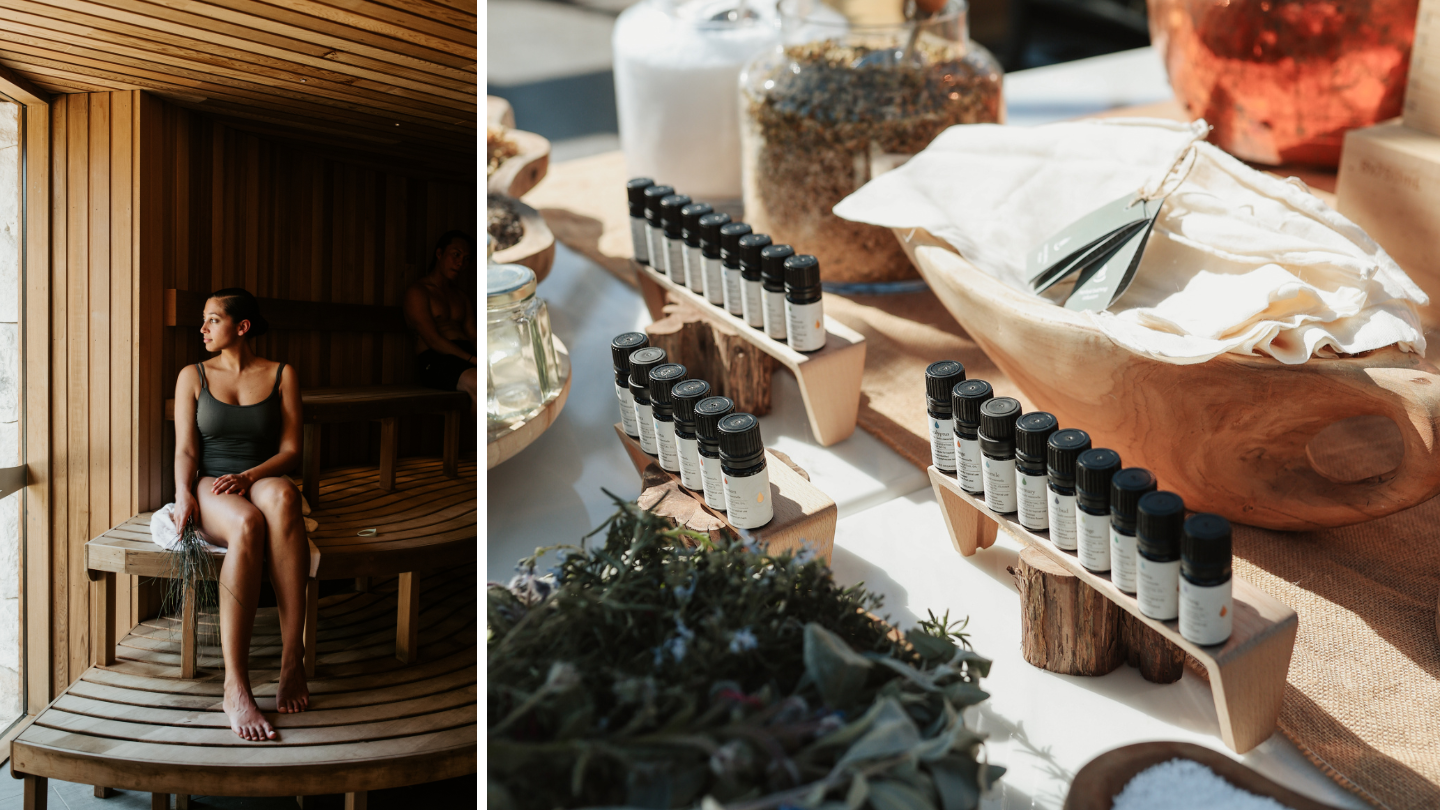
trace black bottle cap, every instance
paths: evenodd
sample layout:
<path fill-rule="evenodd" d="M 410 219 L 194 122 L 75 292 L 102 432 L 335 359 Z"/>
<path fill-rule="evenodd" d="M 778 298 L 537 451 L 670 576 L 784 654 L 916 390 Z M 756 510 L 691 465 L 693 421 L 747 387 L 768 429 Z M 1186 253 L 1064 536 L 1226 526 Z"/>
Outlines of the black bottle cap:
<path fill-rule="evenodd" d="M 746 413 L 732 413 L 720 419 L 717 424 L 717 432 L 721 459 L 725 466 L 739 470 L 748 469 L 764 462 L 764 450 L 758 420 L 754 415 Z"/>
<path fill-rule="evenodd" d="M 649 373 L 650 398 L 656 412 L 662 415 L 670 415 L 672 411 L 672 389 L 675 384 L 684 380 L 687 374 L 686 366 L 676 363 L 667 363 L 652 368 Z"/>
<path fill-rule="evenodd" d="M 713 207 L 707 203 L 693 203 L 681 209 L 681 237 L 687 246 L 700 247 L 700 231 L 699 220 L 704 216 L 713 212 Z"/>
<path fill-rule="evenodd" d="M 949 360 L 931 363 L 925 370 L 925 381 L 928 412 L 942 416 L 952 414 L 951 394 L 956 385 L 965 381 L 965 370 L 961 363 Z"/>
<path fill-rule="evenodd" d="M 628 373 L 630 363 L 629 358 L 633 352 L 649 345 L 648 335 L 643 332 L 627 332 L 619 335 L 614 338 L 611 345 L 613 366 L 616 371 Z"/>
<path fill-rule="evenodd" d="M 1013 455 L 1015 424 L 1021 415 L 1022 410 L 1019 401 L 1010 397 L 990 398 L 982 404 L 979 436 L 982 452 L 1003 457 Z"/>
<path fill-rule="evenodd" d="M 635 351 L 629 356 L 630 370 L 630 382 L 632 390 L 637 388 L 644 392 L 646 400 L 648 402 L 649 378 L 649 373 L 652 368 L 665 362 L 667 354 L 663 348 L 655 347 L 647 347 Z"/>
<path fill-rule="evenodd" d="M 666 185 L 652 185 L 645 189 L 643 193 L 645 202 L 645 216 L 648 223 L 657 227 L 661 226 L 660 207 L 660 201 L 665 197 L 675 193 L 673 187 Z"/>
<path fill-rule="evenodd" d="M 732 268 L 739 268 L 740 251 L 738 243 L 740 238 L 753 232 L 751 226 L 742 222 L 732 222 L 720 227 L 720 257 L 725 267 Z"/>
<path fill-rule="evenodd" d="M 718 441 L 718 423 L 720 419 L 733 412 L 734 408 L 733 402 L 728 398 L 721 396 L 714 396 L 703 399 L 695 405 L 695 411 L 696 434 L 700 441 L 714 447 Z"/>
<path fill-rule="evenodd" d="M 785 272 L 785 283 L 787 296 L 800 295 L 813 292 L 818 295 L 820 288 L 820 272 L 818 259 L 814 255 L 806 254 L 797 254 L 785 260 L 784 264 Z"/>
<path fill-rule="evenodd" d="M 787 259 L 795 254 L 793 247 L 785 244 L 772 244 L 762 249 L 760 258 L 761 278 L 765 289 L 772 292 L 784 292 L 785 274 L 784 264 Z"/>
<path fill-rule="evenodd" d="M 739 249 L 739 265 L 742 272 L 742 278 L 749 281 L 761 281 L 761 254 L 763 249 L 771 244 L 771 239 L 768 235 L 751 233 L 740 237 L 737 242 Z"/>
<path fill-rule="evenodd" d="M 698 221 L 700 232 L 700 245 L 703 255 L 710 258 L 718 258 L 721 240 L 721 227 L 730 223 L 730 215 L 723 213 L 713 213 L 702 216 Z"/>
<path fill-rule="evenodd" d="M 691 197 L 681 194 L 671 194 L 661 199 L 659 206 L 662 223 L 667 238 L 676 239 L 681 238 L 682 232 L 681 211 L 692 202 Z"/>
<path fill-rule="evenodd" d="M 630 217 L 643 217 L 645 212 L 645 198 L 644 193 L 646 189 L 654 185 L 654 181 L 650 178 L 641 178 L 630 179 L 626 185 Z"/>
<path fill-rule="evenodd" d="M 1218 584 L 1231 577 L 1232 553 L 1232 536 L 1230 523 L 1223 516 L 1207 513 L 1196 513 L 1184 522 L 1181 543 L 1181 573 L 1198 584 Z"/>
<path fill-rule="evenodd" d="M 1079 429 L 1072 428 L 1056 431 L 1050 435 L 1047 445 L 1047 473 L 1051 480 L 1061 486 L 1069 487 L 1074 486 L 1077 459 L 1084 452 L 1090 449 L 1091 440 L 1087 432 Z"/>
<path fill-rule="evenodd" d="M 1122 469 L 1115 473 L 1111 480 L 1110 505 L 1112 524 L 1117 528 L 1133 534 L 1136 528 L 1138 502 L 1143 495 L 1157 490 L 1157 482 L 1155 476 L 1144 468 L 1133 467 Z"/>
<path fill-rule="evenodd" d="M 954 386 L 951 393 L 952 411 L 957 425 L 973 430 L 977 430 L 981 420 L 981 410 L 983 403 L 993 398 L 993 391 L 990 384 L 983 380 L 968 380 Z"/>
<path fill-rule="evenodd" d="M 1179 495 L 1168 491 L 1156 491 L 1143 494 L 1137 504 L 1137 545 L 1139 550 L 1151 559 L 1162 562 L 1180 559 L 1182 529 L 1184 521 L 1184 501 Z"/>
<path fill-rule="evenodd" d="M 1076 458 L 1075 481 L 1077 503 L 1093 512 L 1109 512 L 1111 479 L 1121 468 L 1121 460 L 1118 452 L 1105 448 L 1097 448 L 1084 451 Z"/>
<path fill-rule="evenodd" d="M 1048 412 L 1038 411 L 1025 414 L 1015 422 L 1015 437 L 1017 458 L 1031 466 L 1044 467 L 1046 463 L 1047 447 L 1050 436 L 1058 430 L 1058 419 Z"/>
<path fill-rule="evenodd" d="M 710 386 L 707 381 L 695 379 L 690 379 L 677 383 L 671 390 L 671 397 L 673 401 L 674 417 L 678 426 L 682 427 L 687 434 L 694 432 L 696 419 L 695 408 L 698 403 L 709 396 Z"/>

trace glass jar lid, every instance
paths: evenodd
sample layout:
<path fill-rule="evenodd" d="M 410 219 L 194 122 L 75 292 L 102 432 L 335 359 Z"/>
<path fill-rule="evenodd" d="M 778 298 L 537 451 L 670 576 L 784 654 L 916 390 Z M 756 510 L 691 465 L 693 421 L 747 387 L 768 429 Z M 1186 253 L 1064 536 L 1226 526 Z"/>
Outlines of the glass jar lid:
<path fill-rule="evenodd" d="M 516 264 L 493 264 L 487 266 L 487 310 L 503 307 L 525 300 L 534 294 L 537 282 L 534 273 L 530 268 Z"/>

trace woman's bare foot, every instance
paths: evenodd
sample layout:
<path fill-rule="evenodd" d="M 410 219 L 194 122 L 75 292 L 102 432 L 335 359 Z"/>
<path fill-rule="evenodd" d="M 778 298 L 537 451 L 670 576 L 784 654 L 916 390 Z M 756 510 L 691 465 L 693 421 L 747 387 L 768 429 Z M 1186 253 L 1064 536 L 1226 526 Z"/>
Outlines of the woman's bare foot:
<path fill-rule="evenodd" d="M 226 683 L 222 707 L 230 719 L 233 731 L 241 738 L 250 741 L 263 741 L 276 739 L 276 733 L 260 711 L 246 685 Z"/>
<path fill-rule="evenodd" d="M 308 700 L 309 694 L 303 664 L 287 665 L 282 664 L 281 672 L 278 682 L 276 694 L 276 701 L 277 711 L 284 713 L 295 713 L 305 711 L 308 707 Z"/>

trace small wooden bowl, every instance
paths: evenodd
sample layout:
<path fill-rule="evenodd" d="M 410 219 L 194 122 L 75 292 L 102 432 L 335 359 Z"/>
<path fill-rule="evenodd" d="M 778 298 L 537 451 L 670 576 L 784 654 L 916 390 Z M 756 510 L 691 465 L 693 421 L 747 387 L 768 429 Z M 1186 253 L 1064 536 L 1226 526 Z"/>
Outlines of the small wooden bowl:
<path fill-rule="evenodd" d="M 555 253 L 555 239 L 541 215 L 533 208 L 515 199 L 506 200 L 519 214 L 523 230 L 521 240 L 511 247 L 493 253 L 490 262 L 498 264 L 520 264 L 530 268 L 536 275 L 537 284 L 545 279 L 553 265 Z"/>
<path fill-rule="evenodd" d="M 486 119 L 487 125 L 509 129 L 514 128 L 515 124 L 513 109 L 508 100 L 499 97 L 487 95 L 486 100 Z"/>
<path fill-rule="evenodd" d="M 550 142 L 541 135 L 511 128 L 505 130 L 505 137 L 517 145 L 519 153 L 504 161 L 487 180 L 487 192 L 518 198 L 525 194 L 541 181 L 547 173 L 550 153 Z"/>
<path fill-rule="evenodd" d="M 1125 465 L 1145 467 L 1157 476 L 1160 488 L 1181 494 L 1190 510 L 1217 513 L 1239 523 L 1280 530 L 1312 530 L 1360 523 L 1415 506 L 1440 493 L 1440 370 L 1419 356 L 1391 347 L 1359 356 L 1287 365 L 1270 358 L 1224 354 L 1204 363 L 1178 366 L 1137 355 L 1113 342 L 1079 314 L 1013 289 L 967 262 L 945 243 L 922 230 L 896 229 L 895 234 L 931 289 L 986 355 L 1040 408 L 1054 414 L 1062 425 L 1090 431 L 1094 445 L 1119 451 Z M 1307 451 L 1309 441 L 1330 424 L 1356 416 L 1386 416 L 1398 427 L 1405 454 L 1394 470 L 1347 484 L 1325 478 L 1312 467 Z"/>
<path fill-rule="evenodd" d="M 1246 766 L 1216 751 L 1189 743 L 1163 741 L 1128 745 L 1103 753 L 1088 763 L 1075 775 L 1063 806 L 1065 810 L 1111 810 L 1114 799 L 1137 774 L 1150 767 L 1177 758 L 1195 761 L 1209 768 L 1233 786 L 1257 795 L 1271 798 L 1292 810 L 1336 810 L 1331 806 L 1315 801 L 1272 781 Z"/>

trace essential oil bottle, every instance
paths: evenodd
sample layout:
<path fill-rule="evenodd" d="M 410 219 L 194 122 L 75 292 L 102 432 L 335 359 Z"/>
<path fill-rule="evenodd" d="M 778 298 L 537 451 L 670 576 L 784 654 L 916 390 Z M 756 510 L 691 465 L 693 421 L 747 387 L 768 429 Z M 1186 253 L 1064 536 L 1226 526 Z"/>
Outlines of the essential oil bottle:
<path fill-rule="evenodd" d="M 807 254 L 793 255 L 785 261 L 786 285 L 785 303 L 787 342 L 792 349 L 802 352 L 814 352 L 824 347 L 826 340 L 819 263 L 815 256 Z"/>
<path fill-rule="evenodd" d="M 660 213 L 660 201 L 665 197 L 675 193 L 672 186 L 655 184 L 646 188 L 643 193 L 645 209 L 647 254 L 649 258 L 649 266 L 661 273 L 665 273 L 665 248 L 663 226 Z"/>
<path fill-rule="evenodd" d="M 724 278 L 723 301 L 726 311 L 733 315 L 743 318 L 743 286 L 740 264 L 739 239 L 751 233 L 751 226 L 745 223 L 733 222 L 721 227 L 720 252 Z"/>
<path fill-rule="evenodd" d="M 1049 537 L 1058 548 L 1066 550 L 1076 550 L 1078 541 L 1076 511 L 1075 477 L 1077 460 L 1082 453 L 1090 449 L 1091 439 L 1085 431 L 1071 428 L 1057 431 L 1051 434 L 1047 443 L 1046 462 L 1049 495 L 1048 502 Z"/>
<path fill-rule="evenodd" d="M 1015 459 L 1015 425 L 1022 413 L 1019 401 L 1009 396 L 989 399 L 981 406 L 981 421 L 979 436 L 982 458 L 985 502 L 990 510 L 999 514 L 1010 514 L 1017 511 Z"/>
<path fill-rule="evenodd" d="M 1214 645 L 1226 641 L 1232 634 L 1234 609 L 1232 587 L 1232 536 L 1230 523 L 1220 515 L 1199 512 L 1184 522 L 1181 544 L 1179 629 L 1183 637 L 1195 644 Z"/>
<path fill-rule="evenodd" d="M 1156 478 L 1149 471 L 1142 468 L 1134 467 L 1123 469 L 1115 473 L 1111 480 L 1110 508 L 1111 512 L 1110 543 L 1111 581 L 1123 592 L 1132 594 L 1136 593 L 1136 530 L 1138 503 L 1143 494 L 1157 490 Z"/>
<path fill-rule="evenodd" d="M 720 232 L 722 227 L 730 223 L 730 215 L 723 213 L 710 213 L 699 218 L 700 238 L 700 247 L 703 271 L 702 276 L 702 287 L 698 289 L 710 304 L 723 307 L 725 302 L 724 295 L 724 273 L 720 253 L 721 237 Z"/>
<path fill-rule="evenodd" d="M 789 245 L 776 245 L 772 244 L 761 250 L 761 288 L 763 329 L 768 337 L 781 341 L 786 340 L 787 334 L 784 303 L 785 299 L 784 262 L 794 254 L 794 249 Z"/>
<path fill-rule="evenodd" d="M 740 263 L 742 286 L 742 308 L 743 318 L 751 328 L 764 329 L 761 270 L 761 254 L 764 248 L 770 246 L 772 240 L 768 235 L 752 233 L 741 237 L 738 242 L 740 250 Z"/>
<path fill-rule="evenodd" d="M 703 492 L 703 482 L 698 451 L 698 438 L 696 434 L 696 419 L 695 408 L 698 403 L 709 396 L 711 386 L 704 380 L 689 379 L 681 382 L 672 387 L 671 396 L 673 402 L 675 431 L 678 450 L 682 486 L 692 491 Z"/>
<path fill-rule="evenodd" d="M 1076 461 L 1075 486 L 1077 542 L 1077 558 L 1087 570 L 1098 573 L 1111 571 L 1110 540 L 1110 495 L 1112 478 L 1121 468 L 1121 460 L 1118 453 L 1105 447 L 1083 451 Z"/>
<path fill-rule="evenodd" d="M 773 517 L 772 496 L 758 420 L 755 416 L 745 413 L 733 413 L 722 418 L 718 423 L 721 462 L 724 480 L 728 522 L 737 529 L 754 529 L 767 524 Z"/>
<path fill-rule="evenodd" d="M 703 293 L 703 268 L 700 244 L 700 232 L 699 219 L 714 210 L 709 203 L 693 203 L 681 209 L 681 238 L 683 245 L 683 268 L 686 286 L 696 293 Z"/>
<path fill-rule="evenodd" d="M 649 374 L 650 391 L 659 465 L 666 471 L 679 472 L 680 467 L 673 413 L 671 390 L 675 384 L 685 379 L 687 372 L 685 366 L 677 363 L 668 363 L 652 368 Z"/>
<path fill-rule="evenodd" d="M 642 332 L 628 332 L 617 336 L 612 341 L 612 362 L 615 374 L 615 387 L 620 406 L 622 428 L 627 435 L 633 438 L 639 438 L 640 434 L 635 415 L 634 400 L 629 388 L 630 356 L 633 352 L 649 345 L 648 335 Z"/>
<path fill-rule="evenodd" d="M 699 457 L 704 497 L 707 506 L 723 513 L 727 508 L 720 454 L 718 421 L 734 411 L 733 401 L 723 396 L 713 396 L 701 400 L 695 407 L 697 446 Z"/>
<path fill-rule="evenodd" d="M 639 264 L 648 265 L 650 260 L 646 230 L 645 207 L 645 190 L 655 184 L 651 178 L 634 178 L 627 182 L 627 198 L 629 210 L 633 257 Z"/>
<path fill-rule="evenodd" d="M 1184 501 L 1178 494 L 1166 491 L 1148 492 L 1140 498 L 1137 508 L 1136 596 L 1139 608 L 1145 616 L 1164 621 L 1178 618 L 1179 575 L 1184 514 Z"/>
<path fill-rule="evenodd" d="M 1025 414 L 1017 420 L 1015 430 L 1015 458 L 1018 520 L 1024 528 L 1034 531 L 1044 531 L 1049 529 L 1048 509 L 1047 452 L 1049 438 L 1058 430 L 1058 419 L 1048 412 L 1037 411 Z"/>
<path fill-rule="evenodd" d="M 649 373 L 654 367 L 663 364 L 666 359 L 666 351 L 658 347 L 647 347 L 633 352 L 630 356 L 630 389 L 635 406 L 635 412 L 640 444 L 643 451 L 651 455 L 656 455 L 658 450 L 654 428 L 653 410 L 650 398 Z"/>
<path fill-rule="evenodd" d="M 946 360 L 930 364 L 925 371 L 926 403 L 929 424 L 933 465 L 944 472 L 954 474 L 956 470 L 954 421 L 952 394 L 954 387 L 965 380 L 965 371 L 963 365 L 956 361 Z"/>
<path fill-rule="evenodd" d="M 671 281 L 682 286 L 685 284 L 684 259 L 684 243 L 682 239 L 682 219 L 681 210 L 693 202 L 689 196 L 681 194 L 672 194 L 661 199 L 660 208 L 665 247 L 665 271 Z"/>
<path fill-rule="evenodd" d="M 957 480 L 962 490 L 972 495 L 984 496 L 983 456 L 980 448 L 978 432 L 981 420 L 981 410 L 984 403 L 993 398 L 993 390 L 989 383 L 983 380 L 968 380 L 953 387 L 951 397 L 954 417 L 955 449 Z"/>

